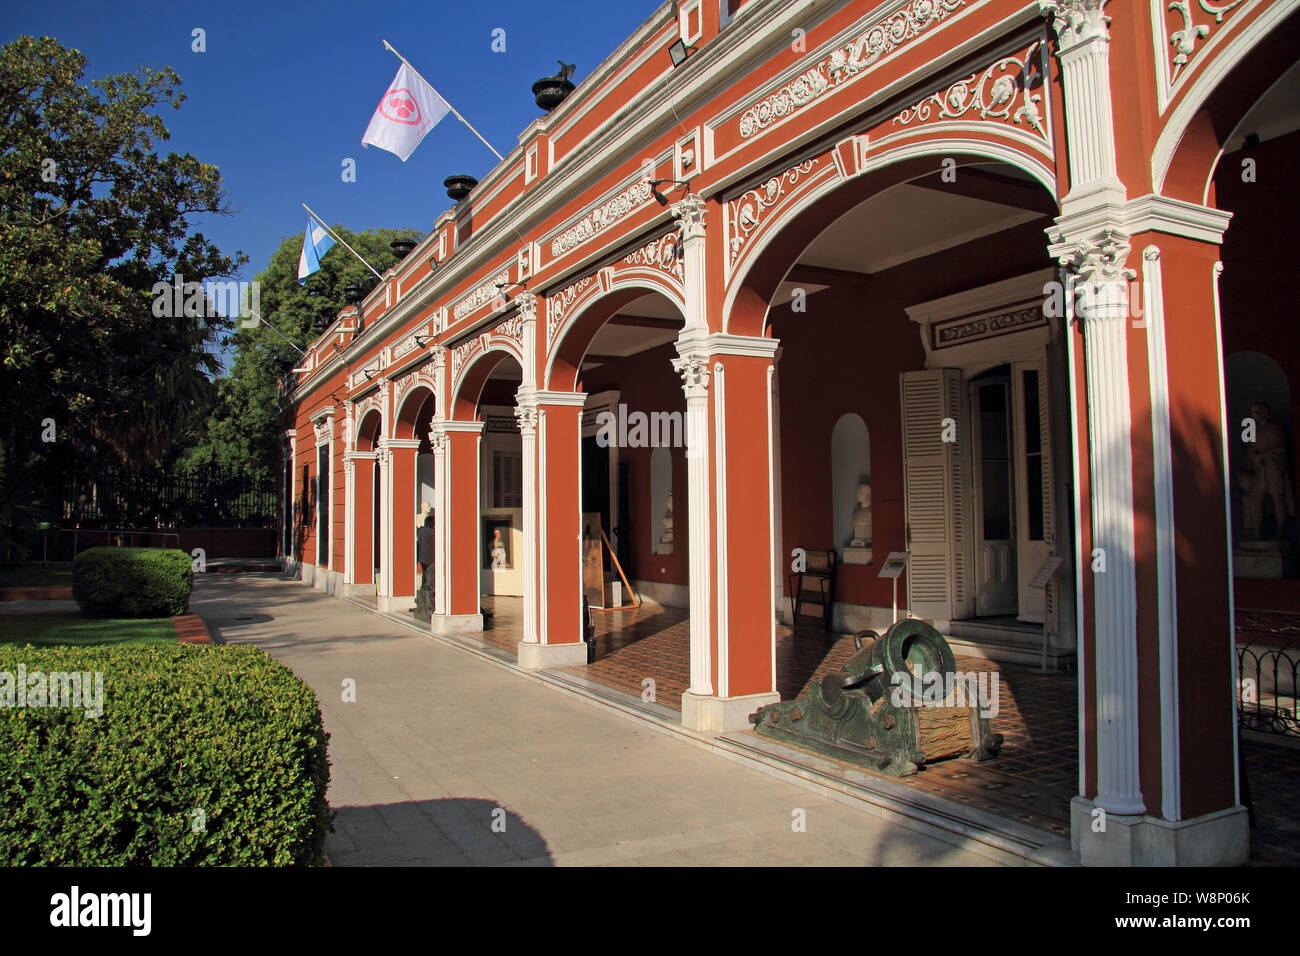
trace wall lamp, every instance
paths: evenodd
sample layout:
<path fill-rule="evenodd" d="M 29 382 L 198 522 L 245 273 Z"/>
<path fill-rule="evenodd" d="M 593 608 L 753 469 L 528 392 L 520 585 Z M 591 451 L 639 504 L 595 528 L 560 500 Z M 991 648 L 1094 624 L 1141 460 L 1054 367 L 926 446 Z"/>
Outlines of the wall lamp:
<path fill-rule="evenodd" d="M 670 57 L 674 68 L 681 66 L 688 58 L 693 53 L 698 51 L 698 48 L 692 45 L 688 45 L 680 38 L 669 47 Z"/>
<path fill-rule="evenodd" d="M 499 283 L 495 285 L 498 290 L 498 297 L 499 303 L 495 306 L 501 308 L 512 300 L 506 290 L 518 286 L 526 290 L 527 289 L 526 280 L 522 280 L 514 283 Z"/>
<path fill-rule="evenodd" d="M 660 185 L 669 184 L 686 188 L 690 185 L 686 182 L 669 179 L 649 180 L 652 194 L 661 207 L 669 205 L 669 200 L 658 188 Z"/>
<path fill-rule="evenodd" d="M 412 336 L 417 348 L 423 348 L 426 342 L 434 337 L 430 335 L 417 335 Z"/>

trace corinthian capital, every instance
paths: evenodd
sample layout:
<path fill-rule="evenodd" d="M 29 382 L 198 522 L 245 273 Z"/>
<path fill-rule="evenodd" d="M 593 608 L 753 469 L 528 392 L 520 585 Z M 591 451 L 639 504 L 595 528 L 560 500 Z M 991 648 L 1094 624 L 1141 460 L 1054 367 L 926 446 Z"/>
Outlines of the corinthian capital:
<path fill-rule="evenodd" d="M 683 379 L 683 389 L 687 398 L 706 396 L 710 369 L 708 357 L 702 354 L 688 354 L 672 361 L 673 368 Z"/>
<path fill-rule="evenodd" d="M 706 209 L 706 201 L 697 194 L 690 193 L 671 206 L 671 211 L 674 218 L 679 221 L 682 240 L 686 241 L 704 236 L 705 226 L 704 221 Z"/>
<path fill-rule="evenodd" d="M 522 435 L 527 436 L 535 435 L 537 422 L 537 410 L 536 406 L 518 405 L 513 409 Z"/>
<path fill-rule="evenodd" d="M 1059 48 L 1063 51 L 1083 42 L 1096 38 L 1108 39 L 1108 25 L 1111 19 L 1105 15 L 1102 8 L 1110 0 L 1038 0 L 1041 14 L 1052 18 L 1053 26 L 1059 40 Z"/>
<path fill-rule="evenodd" d="M 1064 275 L 1077 277 L 1072 294 L 1081 317 L 1091 320 L 1126 317 L 1128 313 L 1128 283 L 1136 277 L 1136 272 L 1125 265 L 1131 248 L 1126 234 L 1115 229 L 1105 229 L 1093 237 L 1080 239 L 1072 244 L 1058 259 Z"/>
<path fill-rule="evenodd" d="M 519 293 L 515 298 L 518 308 L 518 315 L 524 324 L 535 322 L 537 315 L 537 305 L 538 297 L 532 292 L 525 290 Z"/>

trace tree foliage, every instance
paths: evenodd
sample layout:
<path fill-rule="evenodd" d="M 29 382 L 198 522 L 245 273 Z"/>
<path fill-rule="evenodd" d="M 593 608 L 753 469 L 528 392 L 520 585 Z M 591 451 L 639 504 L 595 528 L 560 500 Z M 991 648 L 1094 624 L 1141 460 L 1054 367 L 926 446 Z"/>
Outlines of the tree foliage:
<path fill-rule="evenodd" d="M 184 453 L 180 463 L 187 466 L 202 463 L 249 471 L 262 476 L 277 475 L 284 423 L 277 393 L 278 382 L 301 360 L 301 355 L 277 334 L 259 324 L 251 328 L 237 327 L 232 339 L 236 352 L 228 374 L 219 380 L 219 400 L 206 425 L 206 434 Z M 303 237 L 299 234 L 284 238 L 265 269 L 257 275 L 262 319 L 301 350 L 317 337 L 316 327 L 328 324 L 346 304 L 343 289 L 354 281 L 368 292 L 377 282 L 369 271 L 338 243 L 320 261 L 321 268 L 300 285 L 296 274 Z M 372 229 L 358 234 L 336 224 L 331 229 L 382 273 L 396 260 L 388 244 L 398 238 L 421 238 L 419 233 L 409 229 Z"/>
<path fill-rule="evenodd" d="M 151 309 L 153 286 L 179 273 L 199 281 L 233 275 L 245 258 L 226 256 L 194 226 L 197 215 L 229 213 L 218 169 L 188 154 L 158 152 L 169 135 L 159 111 L 183 103 L 180 79 L 170 68 L 112 75 L 84 84 L 85 56 L 49 38 L 21 37 L 0 49 L 0 399 L 8 414 L 0 422 L 0 506 L 48 485 L 69 468 L 114 460 L 127 466 L 159 463 L 173 451 L 177 437 L 207 412 L 219 363 L 214 352 L 227 322 L 220 318 L 156 317 Z"/>

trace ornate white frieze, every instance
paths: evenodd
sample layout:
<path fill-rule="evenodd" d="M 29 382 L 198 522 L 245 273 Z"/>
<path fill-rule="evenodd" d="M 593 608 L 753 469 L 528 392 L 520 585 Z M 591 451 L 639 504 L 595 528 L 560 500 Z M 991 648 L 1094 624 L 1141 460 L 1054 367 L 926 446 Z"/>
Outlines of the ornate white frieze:
<path fill-rule="evenodd" d="M 486 350 L 493 341 L 508 340 L 513 343 L 512 353 L 522 356 L 524 320 L 517 310 L 511 316 L 489 329 L 451 349 L 451 370 L 453 383 L 457 381 L 463 368 L 479 353 Z"/>
<path fill-rule="evenodd" d="M 684 278 L 680 250 L 681 246 L 677 232 L 670 232 L 640 247 L 624 257 L 623 262 L 628 265 L 642 265 L 659 269 L 681 280 Z"/>
<path fill-rule="evenodd" d="M 652 194 L 649 182 L 642 180 L 631 185 L 585 214 L 575 223 L 554 237 L 550 245 L 551 257 L 557 258 L 588 241 L 597 234 L 615 224 L 650 200 Z"/>
<path fill-rule="evenodd" d="M 397 360 L 413 351 L 418 347 L 413 334 L 406 338 L 393 347 L 393 359 Z"/>
<path fill-rule="evenodd" d="M 880 58 L 909 43 L 933 24 L 940 22 L 965 4 L 965 0 L 912 0 L 867 29 L 851 42 L 836 49 L 782 88 L 764 97 L 740 115 L 738 132 L 742 139 L 747 139 L 816 100 L 825 93 L 851 80 L 877 62 Z"/>
<path fill-rule="evenodd" d="M 1207 0 L 1152 0 L 1152 12 L 1158 81 L 1158 106 L 1163 112 L 1189 71 L 1189 65 L 1234 11 L 1254 4 L 1249 0 L 1232 0 L 1222 3 L 1214 3 Z"/>
<path fill-rule="evenodd" d="M 1033 304 L 974 318 L 956 319 L 932 325 L 933 349 L 937 350 L 1033 327 L 1048 325 L 1041 301 Z"/>
<path fill-rule="evenodd" d="M 430 369 L 427 364 L 411 370 L 394 381 L 394 409 L 400 409 L 406 395 L 416 387 L 422 385 L 436 393 L 436 386 Z"/>
<path fill-rule="evenodd" d="M 1045 73 L 1042 57 L 1042 44 L 1037 41 L 1030 45 L 1023 57 L 1013 56 L 998 60 L 981 73 L 977 71 L 901 112 L 893 119 L 893 123 L 905 126 L 927 122 L 959 119 L 1008 122 L 1030 128 L 1045 144 L 1052 144 L 1044 123 L 1045 118 L 1041 92 Z"/>
<path fill-rule="evenodd" d="M 596 275 L 592 274 L 576 281 L 555 295 L 548 297 L 547 338 L 548 347 L 554 341 L 568 311 L 576 299 L 596 281 Z"/>
<path fill-rule="evenodd" d="M 488 281 L 477 287 L 457 302 L 453 309 L 453 320 L 458 322 L 487 303 L 498 298 L 500 291 L 498 287 L 509 283 L 509 274 L 506 270 L 501 272 Z"/>
<path fill-rule="evenodd" d="M 763 185 L 750 189 L 728 203 L 730 229 L 729 244 L 730 261 L 734 263 L 746 241 L 757 228 L 765 212 L 779 203 L 786 193 L 787 187 L 793 187 L 809 174 L 818 163 L 819 159 L 810 159 L 766 181 Z"/>

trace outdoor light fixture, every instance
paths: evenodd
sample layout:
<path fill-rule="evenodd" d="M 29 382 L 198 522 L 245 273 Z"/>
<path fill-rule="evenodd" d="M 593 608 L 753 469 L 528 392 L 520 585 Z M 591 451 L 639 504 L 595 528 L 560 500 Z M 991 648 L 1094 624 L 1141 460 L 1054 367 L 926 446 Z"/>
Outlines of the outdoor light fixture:
<path fill-rule="evenodd" d="M 674 68 L 681 66 L 688 58 L 692 53 L 697 52 L 697 47 L 692 45 L 688 45 L 680 38 L 669 47 L 670 57 Z"/>
<path fill-rule="evenodd" d="M 368 382 L 379 371 L 377 366 L 373 370 L 364 366 L 361 371 Z"/>
<path fill-rule="evenodd" d="M 412 336 L 417 348 L 423 348 L 426 342 L 434 336 L 427 335 L 417 335 Z"/>
<path fill-rule="evenodd" d="M 429 268 L 431 274 L 437 269 L 439 264 L 436 257 L 431 256 L 428 261 Z"/>
<path fill-rule="evenodd" d="M 676 186 L 685 187 L 689 185 L 687 182 L 668 179 L 654 180 L 650 182 L 652 195 L 661 206 L 667 206 L 670 200 L 657 188 L 662 184 L 671 184 Z"/>
<path fill-rule="evenodd" d="M 514 283 L 501 283 L 495 284 L 502 304 L 498 308 L 503 307 L 511 301 L 511 298 L 505 290 L 518 286 L 526 290 L 526 280 L 522 280 Z"/>

